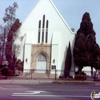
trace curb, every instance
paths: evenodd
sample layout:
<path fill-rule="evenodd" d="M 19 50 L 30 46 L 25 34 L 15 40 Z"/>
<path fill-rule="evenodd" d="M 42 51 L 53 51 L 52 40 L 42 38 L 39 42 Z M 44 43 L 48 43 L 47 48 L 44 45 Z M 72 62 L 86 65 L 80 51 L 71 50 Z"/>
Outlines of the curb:
<path fill-rule="evenodd" d="M 84 81 L 86 82 L 82 81 L 55 81 L 51 83 L 60 84 L 68 84 L 81 85 L 100 85 L 100 82 L 88 82 Z"/>

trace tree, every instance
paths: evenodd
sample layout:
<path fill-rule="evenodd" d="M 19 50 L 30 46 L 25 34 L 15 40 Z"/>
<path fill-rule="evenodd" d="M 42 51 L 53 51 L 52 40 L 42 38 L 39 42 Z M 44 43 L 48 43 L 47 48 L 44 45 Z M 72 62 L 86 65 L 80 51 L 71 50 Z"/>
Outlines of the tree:
<path fill-rule="evenodd" d="M 8 60 L 8 61 L 10 65 L 14 65 L 15 61 L 17 60 L 16 57 L 16 56 L 18 52 L 19 47 L 20 49 L 19 45 L 15 45 L 14 42 L 18 34 L 16 33 L 21 24 L 19 20 L 19 19 L 16 18 L 16 11 L 18 7 L 17 3 L 15 1 L 12 6 L 7 7 L 5 10 L 5 14 L 3 18 L 4 23 L 5 23 L 3 27 L 1 24 L 0 29 L 0 34 L 1 32 L 0 37 L 0 59 L 2 60 L 6 60 L 4 59 Z"/>
<path fill-rule="evenodd" d="M 16 18 L 15 19 L 16 13 L 15 15 L 16 10 L 18 7 L 17 3 L 14 2 L 12 6 L 7 7 L 5 10 L 5 14 L 3 18 L 4 24 L 5 22 L 4 26 L 0 25 L 0 58 L 1 62 L 4 60 L 6 60 L 5 51 L 6 47 L 7 35 L 8 34 L 11 27 L 14 22 L 15 22 Z"/>
<path fill-rule="evenodd" d="M 10 30 L 11 25 L 12 26 L 16 19 L 16 13 L 15 15 L 16 11 L 16 8 L 17 10 L 18 6 L 16 2 L 14 2 L 12 6 L 7 7 L 5 10 L 5 14 L 3 18 L 4 23 L 6 23 Z"/>
<path fill-rule="evenodd" d="M 96 70 L 100 70 L 100 54 L 99 54 L 94 61 L 94 66 Z"/>
<path fill-rule="evenodd" d="M 14 65 L 16 60 L 17 60 L 16 57 L 20 47 L 19 45 L 15 45 L 14 42 L 17 37 L 18 37 L 17 34 L 18 36 L 17 31 L 18 30 L 21 24 L 19 20 L 20 19 L 16 19 L 16 20 L 12 26 L 11 27 L 7 36 L 6 49 L 6 57 L 8 61 L 10 64 L 10 65 Z M 17 49 L 17 50 L 16 51 L 16 49 Z M 10 53 L 9 54 L 9 52 L 10 52 Z"/>
<path fill-rule="evenodd" d="M 4 33 L 3 35 L 4 31 L 3 27 L 4 26 L 0 25 L 0 63 L 1 65 L 4 53 L 3 47 L 4 39 Z"/>
<path fill-rule="evenodd" d="M 79 68 L 80 72 L 84 65 L 85 66 L 92 66 L 93 68 L 93 62 L 95 58 L 99 53 L 100 52 L 98 44 L 96 42 L 95 34 L 96 34 L 94 30 L 93 29 L 93 25 L 91 21 L 91 19 L 89 13 L 86 12 L 83 16 L 82 21 L 80 25 L 79 31 L 78 29 L 76 36 L 75 37 L 75 42 L 73 52 L 74 59 L 74 63 L 78 66 L 79 66 Z"/>
<path fill-rule="evenodd" d="M 1 65 L 2 61 L 6 59 L 5 56 L 5 49 L 6 37 L 6 33 L 7 29 L 6 31 L 6 26 L 4 26 L 0 25 L 0 63 Z"/>
<path fill-rule="evenodd" d="M 66 79 L 69 75 L 70 70 L 71 68 L 72 59 L 71 55 L 72 57 L 71 52 L 70 43 L 69 41 L 69 45 L 67 50 L 67 54 L 66 58 L 65 63 L 64 76 Z"/>

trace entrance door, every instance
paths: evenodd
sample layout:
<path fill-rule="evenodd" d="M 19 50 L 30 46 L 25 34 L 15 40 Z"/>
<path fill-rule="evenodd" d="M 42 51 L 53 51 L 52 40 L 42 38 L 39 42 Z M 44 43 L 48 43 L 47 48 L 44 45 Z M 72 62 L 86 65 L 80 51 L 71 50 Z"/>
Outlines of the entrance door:
<path fill-rule="evenodd" d="M 44 55 L 40 54 L 38 57 L 37 64 L 37 73 L 45 73 L 46 71 L 46 59 Z"/>

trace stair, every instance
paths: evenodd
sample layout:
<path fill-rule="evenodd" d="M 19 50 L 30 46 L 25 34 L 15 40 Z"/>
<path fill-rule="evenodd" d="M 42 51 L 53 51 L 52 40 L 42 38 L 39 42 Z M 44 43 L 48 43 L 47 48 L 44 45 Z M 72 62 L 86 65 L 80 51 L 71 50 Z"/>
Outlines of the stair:
<path fill-rule="evenodd" d="M 40 73 L 24 73 L 21 75 L 17 77 L 29 78 L 33 78 L 32 79 L 36 78 L 47 79 L 54 79 L 55 77 L 55 75 L 53 74 Z"/>

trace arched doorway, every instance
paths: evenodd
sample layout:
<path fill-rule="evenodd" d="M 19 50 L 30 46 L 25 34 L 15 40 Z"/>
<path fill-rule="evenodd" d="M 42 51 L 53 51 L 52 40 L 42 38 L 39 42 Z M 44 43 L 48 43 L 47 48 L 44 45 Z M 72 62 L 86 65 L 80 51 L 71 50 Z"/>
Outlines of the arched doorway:
<path fill-rule="evenodd" d="M 45 73 L 46 71 L 46 58 L 43 54 L 39 54 L 37 61 L 37 73 Z"/>

